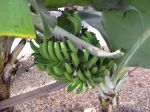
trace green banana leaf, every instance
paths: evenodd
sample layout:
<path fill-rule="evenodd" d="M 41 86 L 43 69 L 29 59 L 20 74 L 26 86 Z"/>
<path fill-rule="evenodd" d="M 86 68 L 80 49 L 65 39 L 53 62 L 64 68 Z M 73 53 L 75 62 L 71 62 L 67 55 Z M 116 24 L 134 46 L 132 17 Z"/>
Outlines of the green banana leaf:
<path fill-rule="evenodd" d="M 119 59 L 118 63 L 119 63 L 121 67 L 128 66 L 135 66 L 139 67 L 150 68 L 150 61 L 148 60 L 150 57 L 150 51 L 149 53 L 150 45 L 150 9 L 149 4 L 150 6 L 150 1 L 148 0 L 128 0 L 128 5 L 131 6 L 135 7 L 141 13 L 142 17 L 133 10 L 129 10 L 126 15 L 127 16 L 123 17 L 123 12 L 121 11 L 104 11 L 103 14 L 103 18 L 104 28 L 108 38 L 110 44 L 112 49 L 113 50 L 121 48 L 122 49 L 125 51 L 125 55 L 120 59 Z"/>
<path fill-rule="evenodd" d="M 148 0 L 126 0 L 128 5 L 133 7 L 137 9 L 140 13 L 140 15 L 134 10 L 128 10 L 125 16 L 124 15 L 124 10 L 106 10 L 102 12 L 102 16 L 99 16 L 99 22 L 98 19 L 97 21 L 98 17 L 97 15 L 93 16 L 86 16 L 88 17 L 80 16 L 88 23 L 97 29 L 102 33 L 110 47 L 112 51 L 116 50 L 117 49 L 122 49 L 125 53 L 125 54 L 122 58 L 118 59 L 118 63 L 120 68 L 127 66 L 129 67 L 132 66 L 139 67 L 150 68 L 150 60 L 149 62 L 150 54 L 149 50 L 150 48 L 150 9 L 149 4 L 150 6 L 150 1 Z"/>
<path fill-rule="evenodd" d="M 41 29 L 42 26 L 44 29 L 44 38 L 47 39 L 51 38 L 52 36 L 51 32 L 55 27 L 56 23 L 57 25 L 57 21 L 56 17 L 50 15 L 49 12 L 45 7 L 41 1 L 42 0 L 29 0 L 32 6 L 35 8 L 39 15 L 32 13 L 33 23 L 39 27 Z M 42 21 L 43 24 L 41 24 Z M 38 22 L 40 23 L 36 23 L 37 22 Z"/>
<path fill-rule="evenodd" d="M 35 31 L 33 26 L 31 17 L 29 12 L 29 8 L 28 5 L 27 0 L 1 0 L 0 3 L 0 36 L 20 37 L 21 38 L 35 38 Z"/>

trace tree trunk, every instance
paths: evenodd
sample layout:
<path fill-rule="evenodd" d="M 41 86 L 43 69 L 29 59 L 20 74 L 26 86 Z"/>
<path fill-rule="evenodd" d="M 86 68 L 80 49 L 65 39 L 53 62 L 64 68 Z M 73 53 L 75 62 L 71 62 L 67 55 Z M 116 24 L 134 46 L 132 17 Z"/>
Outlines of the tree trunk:
<path fill-rule="evenodd" d="M 10 54 L 11 50 L 12 42 L 13 44 L 14 38 L 12 37 L 7 38 L 9 37 L 0 37 L 0 101 L 6 99 L 10 97 L 10 79 L 9 82 L 5 82 L 3 79 L 4 72 L 5 66 L 6 66 L 9 59 Z M 3 110 L 3 112 L 11 112 L 12 110 L 12 108 L 7 109 Z"/>

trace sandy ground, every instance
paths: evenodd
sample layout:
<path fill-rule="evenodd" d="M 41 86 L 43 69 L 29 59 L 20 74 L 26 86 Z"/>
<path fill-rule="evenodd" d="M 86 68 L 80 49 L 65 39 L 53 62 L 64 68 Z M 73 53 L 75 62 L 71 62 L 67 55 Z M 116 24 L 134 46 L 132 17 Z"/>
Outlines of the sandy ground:
<path fill-rule="evenodd" d="M 15 109 L 18 112 L 83 112 L 85 109 L 90 108 L 96 108 L 98 112 L 99 105 L 98 98 L 98 88 L 95 89 L 92 89 L 86 93 L 83 93 L 78 95 L 74 93 L 67 93 L 65 89 L 60 90 L 56 92 L 36 99 L 33 99 L 22 104 L 16 106 Z M 120 104 L 118 112 L 150 112 L 150 70 L 148 70 L 139 68 L 130 73 L 130 78 L 126 83 L 123 88 L 119 96 L 119 102 Z M 19 68 L 15 77 L 13 77 L 12 81 L 11 92 L 11 96 L 13 96 L 24 93 L 43 86 L 49 84 L 49 83 L 54 80 L 49 76 L 48 76 L 43 72 L 38 70 L 34 67 L 30 68 L 30 67 L 33 63 L 33 59 L 31 57 L 26 60 L 21 61 L 20 64 Z M 31 69 L 27 70 L 25 70 L 29 68 Z"/>

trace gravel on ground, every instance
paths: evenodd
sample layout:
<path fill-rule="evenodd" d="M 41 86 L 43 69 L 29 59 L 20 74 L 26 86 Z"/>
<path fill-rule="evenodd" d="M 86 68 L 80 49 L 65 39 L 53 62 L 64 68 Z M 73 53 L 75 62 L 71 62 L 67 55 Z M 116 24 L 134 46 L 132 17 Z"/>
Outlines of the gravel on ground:
<path fill-rule="evenodd" d="M 99 104 L 98 97 L 99 95 L 98 88 L 97 88 L 89 90 L 87 93 L 82 93 L 78 95 L 75 92 L 69 93 L 64 89 L 62 89 L 54 93 L 49 94 L 35 99 L 33 99 L 22 104 L 15 106 L 15 111 L 18 112 L 83 112 L 85 109 L 90 108 L 95 108 L 97 112 L 99 111 Z M 119 95 L 119 108 L 118 112 L 150 112 L 150 70 L 146 69 L 138 68 L 130 73 L 130 77 L 128 81 L 127 81 Z M 31 91 L 42 86 L 50 84 L 51 81 L 53 81 L 53 78 L 49 76 L 45 73 L 41 71 L 40 71 L 34 67 L 30 67 L 33 65 L 33 59 L 34 58 L 30 57 L 28 59 L 20 61 L 19 68 L 16 74 L 12 79 L 11 94 L 11 96 L 14 96 Z"/>

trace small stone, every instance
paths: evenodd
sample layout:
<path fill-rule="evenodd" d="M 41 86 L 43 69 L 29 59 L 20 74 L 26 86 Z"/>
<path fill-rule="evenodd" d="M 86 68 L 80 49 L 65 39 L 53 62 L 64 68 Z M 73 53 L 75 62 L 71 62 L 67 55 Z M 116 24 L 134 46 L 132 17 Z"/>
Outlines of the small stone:
<path fill-rule="evenodd" d="M 83 111 L 84 112 L 96 112 L 96 109 L 94 108 L 88 108 Z"/>

